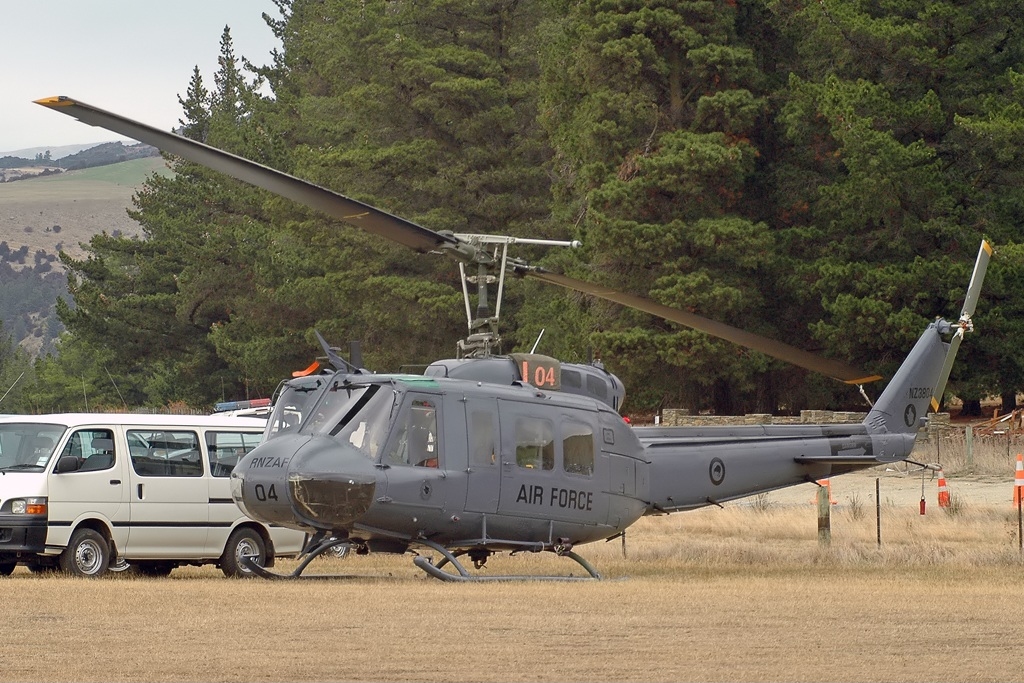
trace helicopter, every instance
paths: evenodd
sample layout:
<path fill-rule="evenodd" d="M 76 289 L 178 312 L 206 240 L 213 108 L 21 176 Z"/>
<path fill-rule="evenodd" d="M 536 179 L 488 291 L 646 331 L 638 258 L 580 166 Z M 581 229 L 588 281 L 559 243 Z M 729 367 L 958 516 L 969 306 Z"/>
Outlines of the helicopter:
<path fill-rule="evenodd" d="M 437 232 L 303 180 L 212 147 L 63 96 L 37 100 L 38 104 L 143 142 L 296 201 L 422 253 L 437 252 L 457 258 L 461 268 L 475 269 L 478 309 L 473 319 L 462 270 L 470 335 L 460 345 L 460 358 L 433 363 L 423 374 L 376 374 L 342 358 L 316 333 L 331 366 L 315 373 L 316 363 L 281 384 L 260 445 L 238 461 L 231 475 L 232 496 L 243 512 L 254 519 L 305 531 L 311 535 L 301 563 L 290 575 L 274 574 L 247 557 L 252 572 L 270 578 L 298 578 L 314 558 L 343 543 L 360 553 L 414 553 L 414 564 L 435 579 L 462 582 L 511 579 L 596 580 L 602 575 L 574 549 L 583 544 L 620 537 L 640 517 L 690 510 L 909 458 L 929 410 L 937 412 L 960 342 L 974 328 L 972 319 L 993 248 L 982 240 L 959 320 L 936 319 L 927 326 L 862 423 L 709 427 L 633 427 L 617 412 L 625 392 L 617 378 L 596 365 L 570 365 L 536 354 L 495 356 L 497 316 L 490 315 L 488 284 L 498 284 L 499 302 L 505 274 L 536 279 L 642 310 L 854 385 L 880 379 L 850 366 L 643 298 L 554 273 L 507 254 L 516 238 Z M 549 552 L 576 562 L 587 575 L 499 576 L 470 571 L 459 558 L 468 557 L 476 571 L 485 568 L 489 557 L 502 552 Z M 582 373 L 566 382 L 567 371 Z"/>

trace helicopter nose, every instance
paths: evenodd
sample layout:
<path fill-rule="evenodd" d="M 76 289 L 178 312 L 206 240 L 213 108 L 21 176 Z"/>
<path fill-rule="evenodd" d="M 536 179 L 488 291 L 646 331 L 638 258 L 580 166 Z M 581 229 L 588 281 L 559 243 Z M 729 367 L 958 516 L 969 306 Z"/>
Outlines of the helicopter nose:
<path fill-rule="evenodd" d="M 329 437 L 297 435 L 281 436 L 263 443 L 241 459 L 232 472 L 232 496 L 245 514 L 255 519 L 296 528 L 311 527 L 327 530 L 344 529 L 366 512 L 374 499 L 377 474 L 372 462 L 360 450 Z"/>
<path fill-rule="evenodd" d="M 348 527 L 368 510 L 374 500 L 378 471 L 362 451 L 329 437 L 313 437 L 291 460 L 288 477 L 289 492 L 297 514 L 318 528 L 336 530 Z"/>

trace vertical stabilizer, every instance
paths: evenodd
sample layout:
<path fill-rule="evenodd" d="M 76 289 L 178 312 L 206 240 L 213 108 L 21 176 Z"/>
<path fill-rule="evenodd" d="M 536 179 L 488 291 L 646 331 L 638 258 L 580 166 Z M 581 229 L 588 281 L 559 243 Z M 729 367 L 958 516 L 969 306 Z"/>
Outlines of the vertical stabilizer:
<path fill-rule="evenodd" d="M 942 333 L 950 333 L 952 326 L 943 319 L 930 324 L 921 336 L 906 359 L 870 411 L 865 421 L 870 431 L 885 433 L 916 433 L 920 427 L 931 403 L 933 393 L 951 345 L 942 339 Z"/>
<path fill-rule="evenodd" d="M 966 332 L 973 331 L 972 317 L 979 297 L 981 288 L 993 250 L 989 243 L 983 240 L 981 244 L 961 315 L 957 322 L 952 324 L 942 318 L 929 325 L 869 413 L 865 421 L 870 430 L 877 433 L 912 433 L 918 430 L 929 409 L 937 411 L 959 346 Z"/>

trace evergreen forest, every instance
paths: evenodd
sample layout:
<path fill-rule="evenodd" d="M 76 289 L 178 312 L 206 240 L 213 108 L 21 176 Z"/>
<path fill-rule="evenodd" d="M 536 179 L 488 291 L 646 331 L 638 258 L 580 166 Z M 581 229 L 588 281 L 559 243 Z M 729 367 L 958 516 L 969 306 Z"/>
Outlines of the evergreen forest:
<path fill-rule="evenodd" d="M 924 328 L 937 315 L 956 320 L 982 237 L 997 247 L 974 319 L 976 331 L 962 346 L 947 389 L 973 411 L 989 396 L 1009 409 L 1024 384 L 1024 246 L 1024 12 L 1001 0 L 418 0 L 276 0 L 277 14 L 263 18 L 282 46 L 265 65 L 235 54 L 229 27 L 221 36 L 217 73 L 193 72 L 187 92 L 180 93 L 182 134 L 287 172 L 436 230 L 582 241 L 581 249 L 524 247 L 516 254 L 556 271 L 634 293 L 890 377 Z M 27 359 L 0 336 L 3 412 L 33 412 L 108 407 L 209 406 L 217 400 L 271 396 L 278 382 L 322 354 L 313 330 L 340 347 L 359 339 L 366 367 L 388 373 L 451 357 L 467 329 L 457 263 L 420 254 L 179 158 L 166 158 L 174 174 L 150 176 L 130 212 L 143 228 L 142 238 L 97 234 L 80 260 L 62 253 L 68 292 L 56 305 L 65 329 L 52 353 Z M 570 362 L 597 356 L 627 385 L 626 414 L 672 407 L 727 414 L 863 407 L 857 389 L 638 312 L 534 282 L 513 281 L 506 286 L 501 325 L 505 351 L 528 350 L 544 330 L 538 351 Z"/>

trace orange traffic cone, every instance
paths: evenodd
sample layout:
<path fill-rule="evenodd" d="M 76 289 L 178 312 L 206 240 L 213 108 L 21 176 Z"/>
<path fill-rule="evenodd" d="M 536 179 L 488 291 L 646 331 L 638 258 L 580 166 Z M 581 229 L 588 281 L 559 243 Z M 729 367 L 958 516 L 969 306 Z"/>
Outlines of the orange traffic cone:
<path fill-rule="evenodd" d="M 1015 479 L 1013 499 L 1013 504 L 1016 508 L 1021 504 L 1022 496 L 1024 496 L 1024 455 L 1019 453 L 1017 456 L 1015 472 Z"/>
<path fill-rule="evenodd" d="M 951 502 L 950 493 L 942 470 L 940 468 L 938 478 L 938 503 L 939 507 L 945 507 L 947 508 L 951 506 Z"/>

